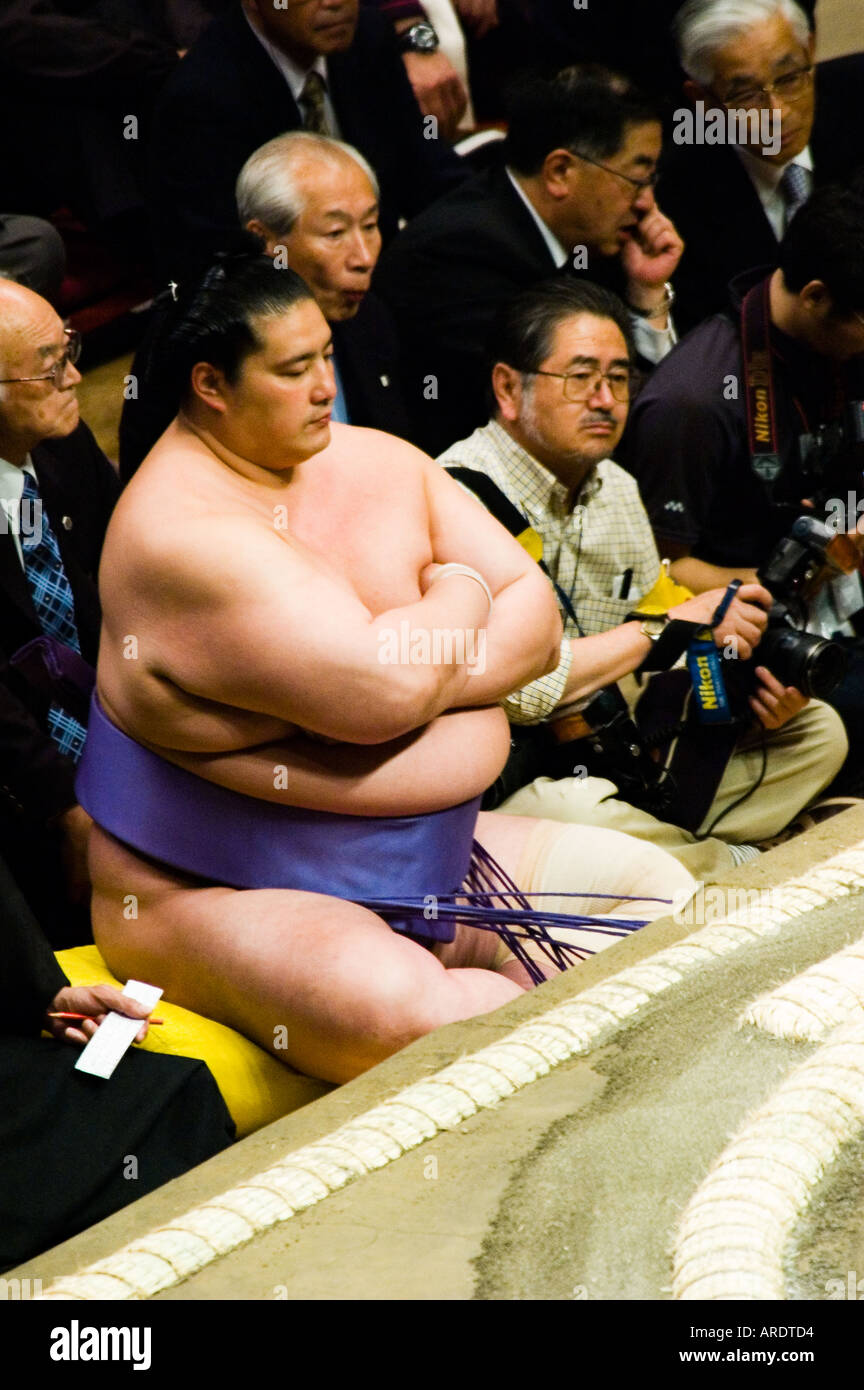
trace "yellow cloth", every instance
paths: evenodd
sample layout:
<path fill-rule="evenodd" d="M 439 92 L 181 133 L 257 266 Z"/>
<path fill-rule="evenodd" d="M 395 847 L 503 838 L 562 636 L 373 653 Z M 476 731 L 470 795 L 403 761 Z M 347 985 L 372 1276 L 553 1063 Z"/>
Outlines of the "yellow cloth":
<path fill-rule="evenodd" d="M 238 1139 L 313 1100 L 333 1088 L 328 1083 L 307 1077 L 295 1071 L 234 1030 L 176 1005 L 161 1001 L 154 1012 L 157 1017 L 164 1018 L 165 1025 L 150 1028 L 142 1050 L 201 1059 L 208 1065 L 235 1123 Z M 122 983 L 113 978 L 95 945 L 60 951 L 55 957 L 72 985 L 111 984 L 122 989 Z"/>

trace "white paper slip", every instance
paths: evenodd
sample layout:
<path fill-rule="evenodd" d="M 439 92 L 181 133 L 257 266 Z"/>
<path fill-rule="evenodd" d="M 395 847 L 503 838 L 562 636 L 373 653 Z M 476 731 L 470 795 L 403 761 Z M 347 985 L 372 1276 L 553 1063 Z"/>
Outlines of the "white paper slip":
<path fill-rule="evenodd" d="M 114 1012 L 110 1012 L 82 1051 L 75 1069 L 106 1079 L 110 1077 L 121 1059 L 133 1042 L 144 1020 L 129 1018 Z M 144 1005 L 152 1011 L 162 994 L 162 988 L 129 979 L 121 994 Z"/>

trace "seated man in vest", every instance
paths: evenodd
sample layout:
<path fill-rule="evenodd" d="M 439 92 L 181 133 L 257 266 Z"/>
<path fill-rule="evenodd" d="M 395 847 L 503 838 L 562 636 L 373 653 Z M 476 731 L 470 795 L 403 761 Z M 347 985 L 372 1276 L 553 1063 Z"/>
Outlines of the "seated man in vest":
<path fill-rule="evenodd" d="M 327 1080 L 345 1080 L 437 1025 L 488 1011 L 519 995 L 533 977 L 524 956 L 473 923 L 494 920 L 512 937 L 539 919 L 513 891 L 574 893 L 569 912 L 591 912 L 598 893 L 669 899 L 694 881 L 669 855 L 616 834 L 477 814 L 480 794 L 498 774 L 509 749 L 508 725 L 496 702 L 557 662 L 561 626 L 545 579 L 510 536 L 412 446 L 375 431 L 329 423 L 335 393 L 329 327 L 302 280 L 263 256 L 233 258 L 210 271 L 167 335 L 165 350 L 176 368 L 181 411 L 123 493 L 107 540 L 101 573 L 104 619 L 98 685 L 77 790 L 99 826 L 91 836 L 94 935 L 111 971 L 158 982 L 169 999 L 236 1028 L 297 1068 Z M 665 910 L 663 903 L 619 902 L 624 918 L 585 919 L 573 935 L 588 947 Z"/>
<path fill-rule="evenodd" d="M 558 279 L 521 292 L 502 314 L 493 340 L 495 417 L 439 458 L 495 511 L 500 501 L 516 510 L 515 532 L 529 526 L 539 536 L 566 627 L 558 668 L 523 688 L 504 703 L 511 720 L 523 726 L 548 721 L 563 745 L 541 752 L 541 772 L 522 785 L 514 762 L 517 788 L 500 807 L 509 813 L 614 827 L 660 844 L 703 879 L 722 877 L 756 850 L 748 842 L 773 836 L 830 782 L 845 757 L 846 739 L 835 711 L 784 686 L 755 657 L 751 693 L 740 697 L 741 722 L 685 727 L 669 749 L 670 734 L 656 739 L 679 790 L 675 801 L 662 805 L 649 754 L 647 784 L 639 805 L 618 784 L 633 764 L 631 747 L 625 745 L 623 765 L 608 748 L 600 759 L 590 732 L 597 720 L 596 692 L 638 671 L 658 672 L 640 689 L 631 678 L 624 687 L 646 737 L 676 724 L 692 705 L 688 672 L 667 670 L 724 602 L 724 588 L 713 588 L 695 597 L 663 576 L 651 527 L 633 479 L 610 459 L 627 420 L 632 352 L 626 308 L 610 291 L 595 285 Z M 760 583 L 743 583 L 723 620 L 713 625 L 714 644 L 739 660 L 719 662 L 728 681 L 739 678 L 763 633 L 772 596 Z M 730 641 L 730 618 L 739 636 Z"/>

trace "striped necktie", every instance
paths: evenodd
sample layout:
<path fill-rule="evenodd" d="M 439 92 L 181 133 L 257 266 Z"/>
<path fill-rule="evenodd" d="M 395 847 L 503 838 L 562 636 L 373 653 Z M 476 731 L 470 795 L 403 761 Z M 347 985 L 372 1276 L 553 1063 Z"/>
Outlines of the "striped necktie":
<path fill-rule="evenodd" d="M 330 134 L 325 105 L 325 81 L 317 71 L 311 70 L 306 77 L 300 97 L 300 104 L 303 110 L 303 123 L 304 129 L 313 133 L 325 135 Z"/>
<path fill-rule="evenodd" d="M 788 165 L 782 175 L 779 185 L 785 204 L 785 219 L 784 226 L 787 227 L 795 213 L 807 200 L 810 194 L 811 183 L 810 172 L 802 166 L 793 162 Z"/>
<path fill-rule="evenodd" d="M 80 653 L 80 644 L 75 617 L 73 593 L 63 566 L 58 544 L 42 502 L 37 483 L 30 473 L 25 470 L 19 530 L 26 582 L 40 626 L 45 634 L 54 637 Z M 76 761 L 80 757 L 86 738 L 86 728 L 58 705 L 51 705 L 48 717 L 49 732 L 62 753 Z"/>

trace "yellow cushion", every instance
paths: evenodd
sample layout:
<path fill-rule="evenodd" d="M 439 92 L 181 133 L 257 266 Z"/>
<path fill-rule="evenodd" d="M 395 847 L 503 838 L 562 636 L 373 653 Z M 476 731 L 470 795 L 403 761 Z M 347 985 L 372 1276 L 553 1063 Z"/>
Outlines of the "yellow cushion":
<path fill-rule="evenodd" d="M 329 1084 L 297 1073 L 233 1029 L 176 1005 L 160 1001 L 153 1013 L 166 1024 L 150 1028 L 142 1050 L 200 1059 L 208 1065 L 235 1123 L 238 1139 L 333 1089 Z M 113 984 L 119 989 L 123 985 L 113 977 L 94 945 L 58 951 L 56 959 L 72 985 Z"/>

